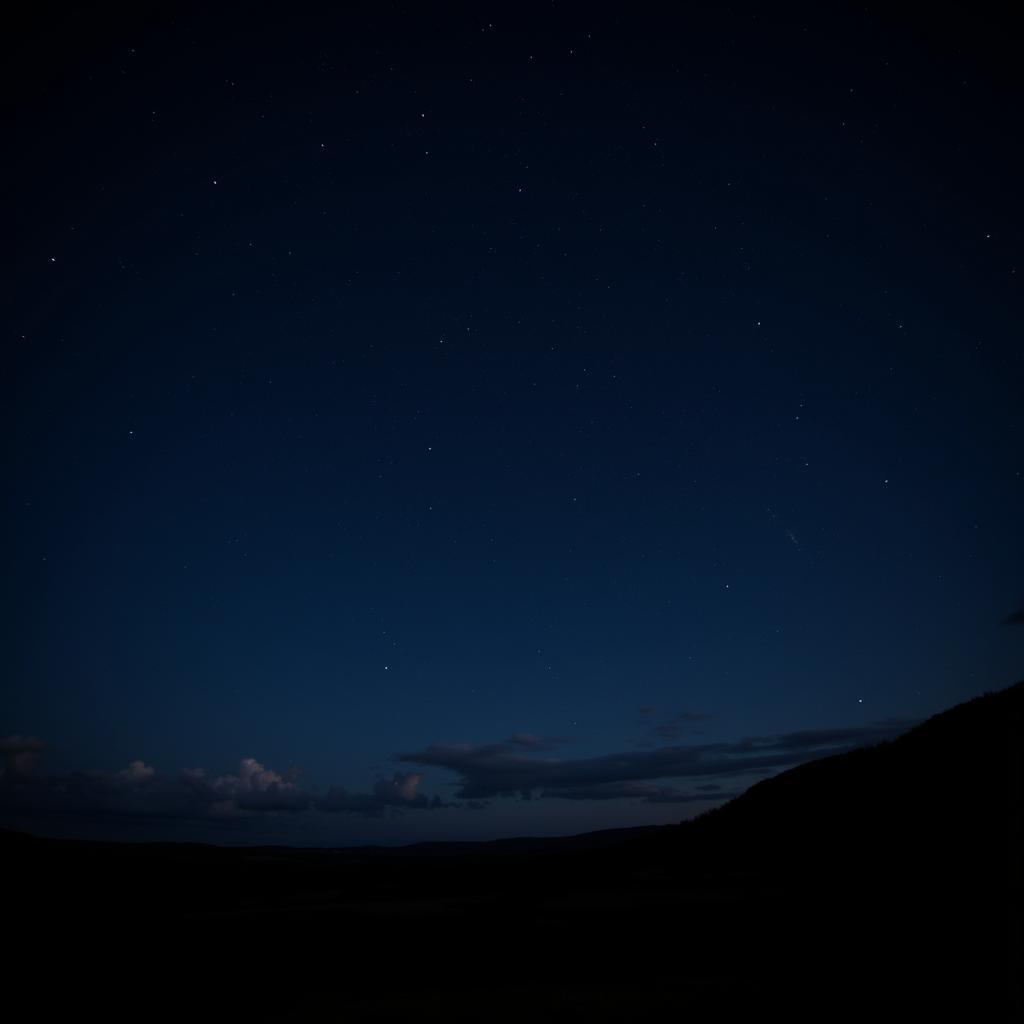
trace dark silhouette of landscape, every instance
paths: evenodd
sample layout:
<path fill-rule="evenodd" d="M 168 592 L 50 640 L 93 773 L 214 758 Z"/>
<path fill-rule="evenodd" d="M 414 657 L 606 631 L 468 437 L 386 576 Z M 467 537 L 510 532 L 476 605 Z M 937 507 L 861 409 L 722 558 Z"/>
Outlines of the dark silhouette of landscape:
<path fill-rule="evenodd" d="M 514 839 L 489 843 L 432 843 L 400 848 L 303 849 L 77 842 L 2 833 L 15 980 L 40 1006 L 65 999 L 150 1013 L 182 998 L 195 1008 L 286 1006 L 296 1017 L 323 1010 L 341 1019 L 642 1019 L 652 1015 L 750 1011 L 825 1018 L 861 1013 L 953 1011 L 977 1020 L 1004 1020 L 1020 1009 L 1024 682 L 939 714 L 889 742 L 811 762 L 761 782 L 724 806 L 683 825 L 595 833 L 562 839 Z"/>

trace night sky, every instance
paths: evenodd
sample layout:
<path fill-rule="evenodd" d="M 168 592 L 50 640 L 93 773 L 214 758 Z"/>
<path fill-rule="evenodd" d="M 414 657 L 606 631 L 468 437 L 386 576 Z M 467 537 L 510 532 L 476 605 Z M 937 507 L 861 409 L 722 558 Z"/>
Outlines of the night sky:
<path fill-rule="evenodd" d="M 878 7 L 514 6 L 382 4 L 253 14 L 255 7 L 130 16 L 48 11 L 5 32 L 3 150 L 4 684 L 0 693 L 0 824 L 61 836 L 337 844 L 559 834 L 687 819 L 781 767 L 888 736 L 945 707 L 1021 678 L 1024 636 L 1010 621 L 1024 602 L 1024 347 L 1021 342 L 1021 82 L 1007 27 L 988 15 L 936 8 L 915 22 Z"/>

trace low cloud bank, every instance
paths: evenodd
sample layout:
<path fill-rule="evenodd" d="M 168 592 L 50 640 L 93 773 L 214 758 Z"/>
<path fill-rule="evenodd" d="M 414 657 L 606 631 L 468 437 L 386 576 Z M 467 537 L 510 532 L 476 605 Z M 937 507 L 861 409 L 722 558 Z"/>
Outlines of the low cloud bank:
<path fill-rule="evenodd" d="M 889 722 L 857 728 L 800 731 L 771 737 L 749 737 L 736 742 L 667 746 L 652 750 L 624 752 L 577 760 L 538 755 L 511 741 L 480 746 L 435 744 L 422 750 L 397 755 L 401 762 L 447 769 L 459 775 L 458 799 L 475 800 L 516 795 L 600 800 L 633 795 L 652 802 L 683 802 L 693 799 L 719 799 L 728 794 L 697 796 L 706 790 L 681 790 L 665 785 L 643 788 L 660 780 L 730 779 L 747 774 L 785 769 L 810 760 L 892 738 L 913 724 L 908 722 Z"/>
<path fill-rule="evenodd" d="M 391 779 L 379 779 L 369 792 L 351 792 L 334 786 L 320 797 L 303 788 L 295 769 L 280 774 L 251 757 L 242 759 L 235 771 L 215 776 L 200 768 L 189 768 L 175 774 L 162 773 L 141 759 L 114 773 L 73 773 L 62 775 L 36 774 L 36 759 L 45 748 L 41 741 L 29 737 L 13 736 L 0 739 L 0 756 L 4 758 L 0 776 L 0 809 L 9 818 L 61 817 L 66 819 L 85 818 L 93 820 L 154 819 L 241 820 L 268 814 L 289 814 L 316 809 L 329 812 L 347 812 L 367 817 L 379 817 L 388 811 L 427 810 L 445 806 L 439 798 L 418 793 L 422 774 L 397 772 Z"/>
<path fill-rule="evenodd" d="M 450 808 L 481 809 L 504 797 L 596 801 L 625 800 L 650 804 L 685 804 L 726 800 L 738 794 L 750 777 L 770 774 L 803 762 L 891 738 L 912 723 L 892 722 L 858 728 L 802 731 L 768 737 L 750 737 L 736 742 L 677 745 L 576 759 L 557 756 L 561 740 L 520 732 L 501 742 L 479 745 L 437 744 L 395 756 L 396 761 L 416 766 L 417 770 L 395 771 L 390 778 L 380 778 L 365 792 L 334 785 L 315 792 L 303 786 L 298 769 L 279 772 L 250 757 L 242 759 L 235 770 L 218 776 L 196 767 L 170 775 L 138 758 L 116 773 L 39 774 L 38 763 L 47 746 L 35 736 L 13 735 L 0 739 L 0 812 L 7 821 L 47 817 L 96 821 L 191 820 L 241 823 L 268 815 L 351 815 L 372 819 L 394 814 Z M 424 767 L 455 773 L 456 803 L 421 791 Z M 677 719 L 692 722 L 697 716 L 687 712 Z"/>

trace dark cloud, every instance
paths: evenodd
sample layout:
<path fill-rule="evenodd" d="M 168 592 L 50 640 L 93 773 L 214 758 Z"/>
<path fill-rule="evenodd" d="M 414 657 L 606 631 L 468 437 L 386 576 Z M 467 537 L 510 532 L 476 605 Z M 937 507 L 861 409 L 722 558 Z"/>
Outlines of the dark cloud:
<path fill-rule="evenodd" d="M 432 745 L 423 750 L 396 755 L 403 762 L 449 769 L 460 776 L 460 799 L 484 799 L 496 796 L 552 791 L 573 792 L 578 800 L 584 790 L 630 782 L 709 777 L 734 777 L 757 771 L 781 770 L 801 762 L 891 738 L 913 723 L 886 723 L 856 728 L 802 731 L 771 737 L 748 737 L 737 742 L 665 747 L 652 750 L 630 751 L 577 760 L 527 754 L 510 742 L 485 745 Z"/>
<path fill-rule="evenodd" d="M 638 799 L 648 803 L 679 804 L 704 801 L 730 799 L 740 794 L 737 792 L 718 792 L 711 794 L 704 792 L 686 791 L 677 787 L 649 782 L 635 781 L 631 782 L 610 783 L 572 788 L 544 788 L 542 796 L 547 798 L 582 800 Z M 721 789 L 716 785 L 715 790 Z M 704 786 L 696 789 L 703 790 Z"/>
<path fill-rule="evenodd" d="M 304 810 L 310 805 L 311 799 L 308 794 L 295 790 L 290 790 L 279 787 L 272 787 L 266 790 L 248 793 L 238 796 L 235 801 L 240 810 L 251 811 L 299 811 Z"/>
<path fill-rule="evenodd" d="M 406 773 L 396 772 L 391 779 L 379 779 L 370 793 L 353 793 L 342 787 L 331 787 L 327 794 L 316 801 L 316 807 L 322 811 L 332 813 L 351 813 L 369 817 L 380 817 L 388 808 L 411 809 L 436 809 L 446 805 L 437 797 L 429 798 L 417 791 L 423 777 L 420 773 Z"/>
<path fill-rule="evenodd" d="M 1013 612 L 1004 619 L 1001 624 L 1004 625 L 1024 625 L 1024 607 Z"/>

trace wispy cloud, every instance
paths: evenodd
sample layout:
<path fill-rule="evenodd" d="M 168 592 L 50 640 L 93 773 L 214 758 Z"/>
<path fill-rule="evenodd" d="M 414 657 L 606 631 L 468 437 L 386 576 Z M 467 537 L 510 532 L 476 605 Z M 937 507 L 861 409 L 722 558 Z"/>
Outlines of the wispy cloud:
<path fill-rule="evenodd" d="M 684 790 L 680 787 L 641 781 L 631 781 L 565 788 L 545 788 L 542 792 L 542 797 L 572 800 L 597 800 L 628 799 L 657 804 L 682 804 L 700 802 L 719 801 L 739 795 L 739 790 L 731 792 L 722 791 L 718 785 L 713 787 L 713 793 L 701 785 L 693 790 Z"/>
<path fill-rule="evenodd" d="M 729 743 L 668 746 L 652 750 L 620 752 L 591 758 L 567 759 L 525 752 L 510 742 L 481 745 L 432 745 L 422 750 L 396 755 L 400 762 L 448 769 L 459 776 L 458 798 L 476 800 L 518 794 L 522 796 L 572 794 L 572 799 L 583 799 L 588 791 L 593 799 L 610 799 L 609 794 L 650 796 L 650 792 L 614 790 L 624 784 L 713 777 L 728 778 L 761 771 L 784 769 L 805 761 L 887 739 L 908 728 L 911 723 L 886 722 L 866 727 L 803 731 L 768 737 L 752 737 Z M 675 798 L 688 795 L 680 791 Z"/>

